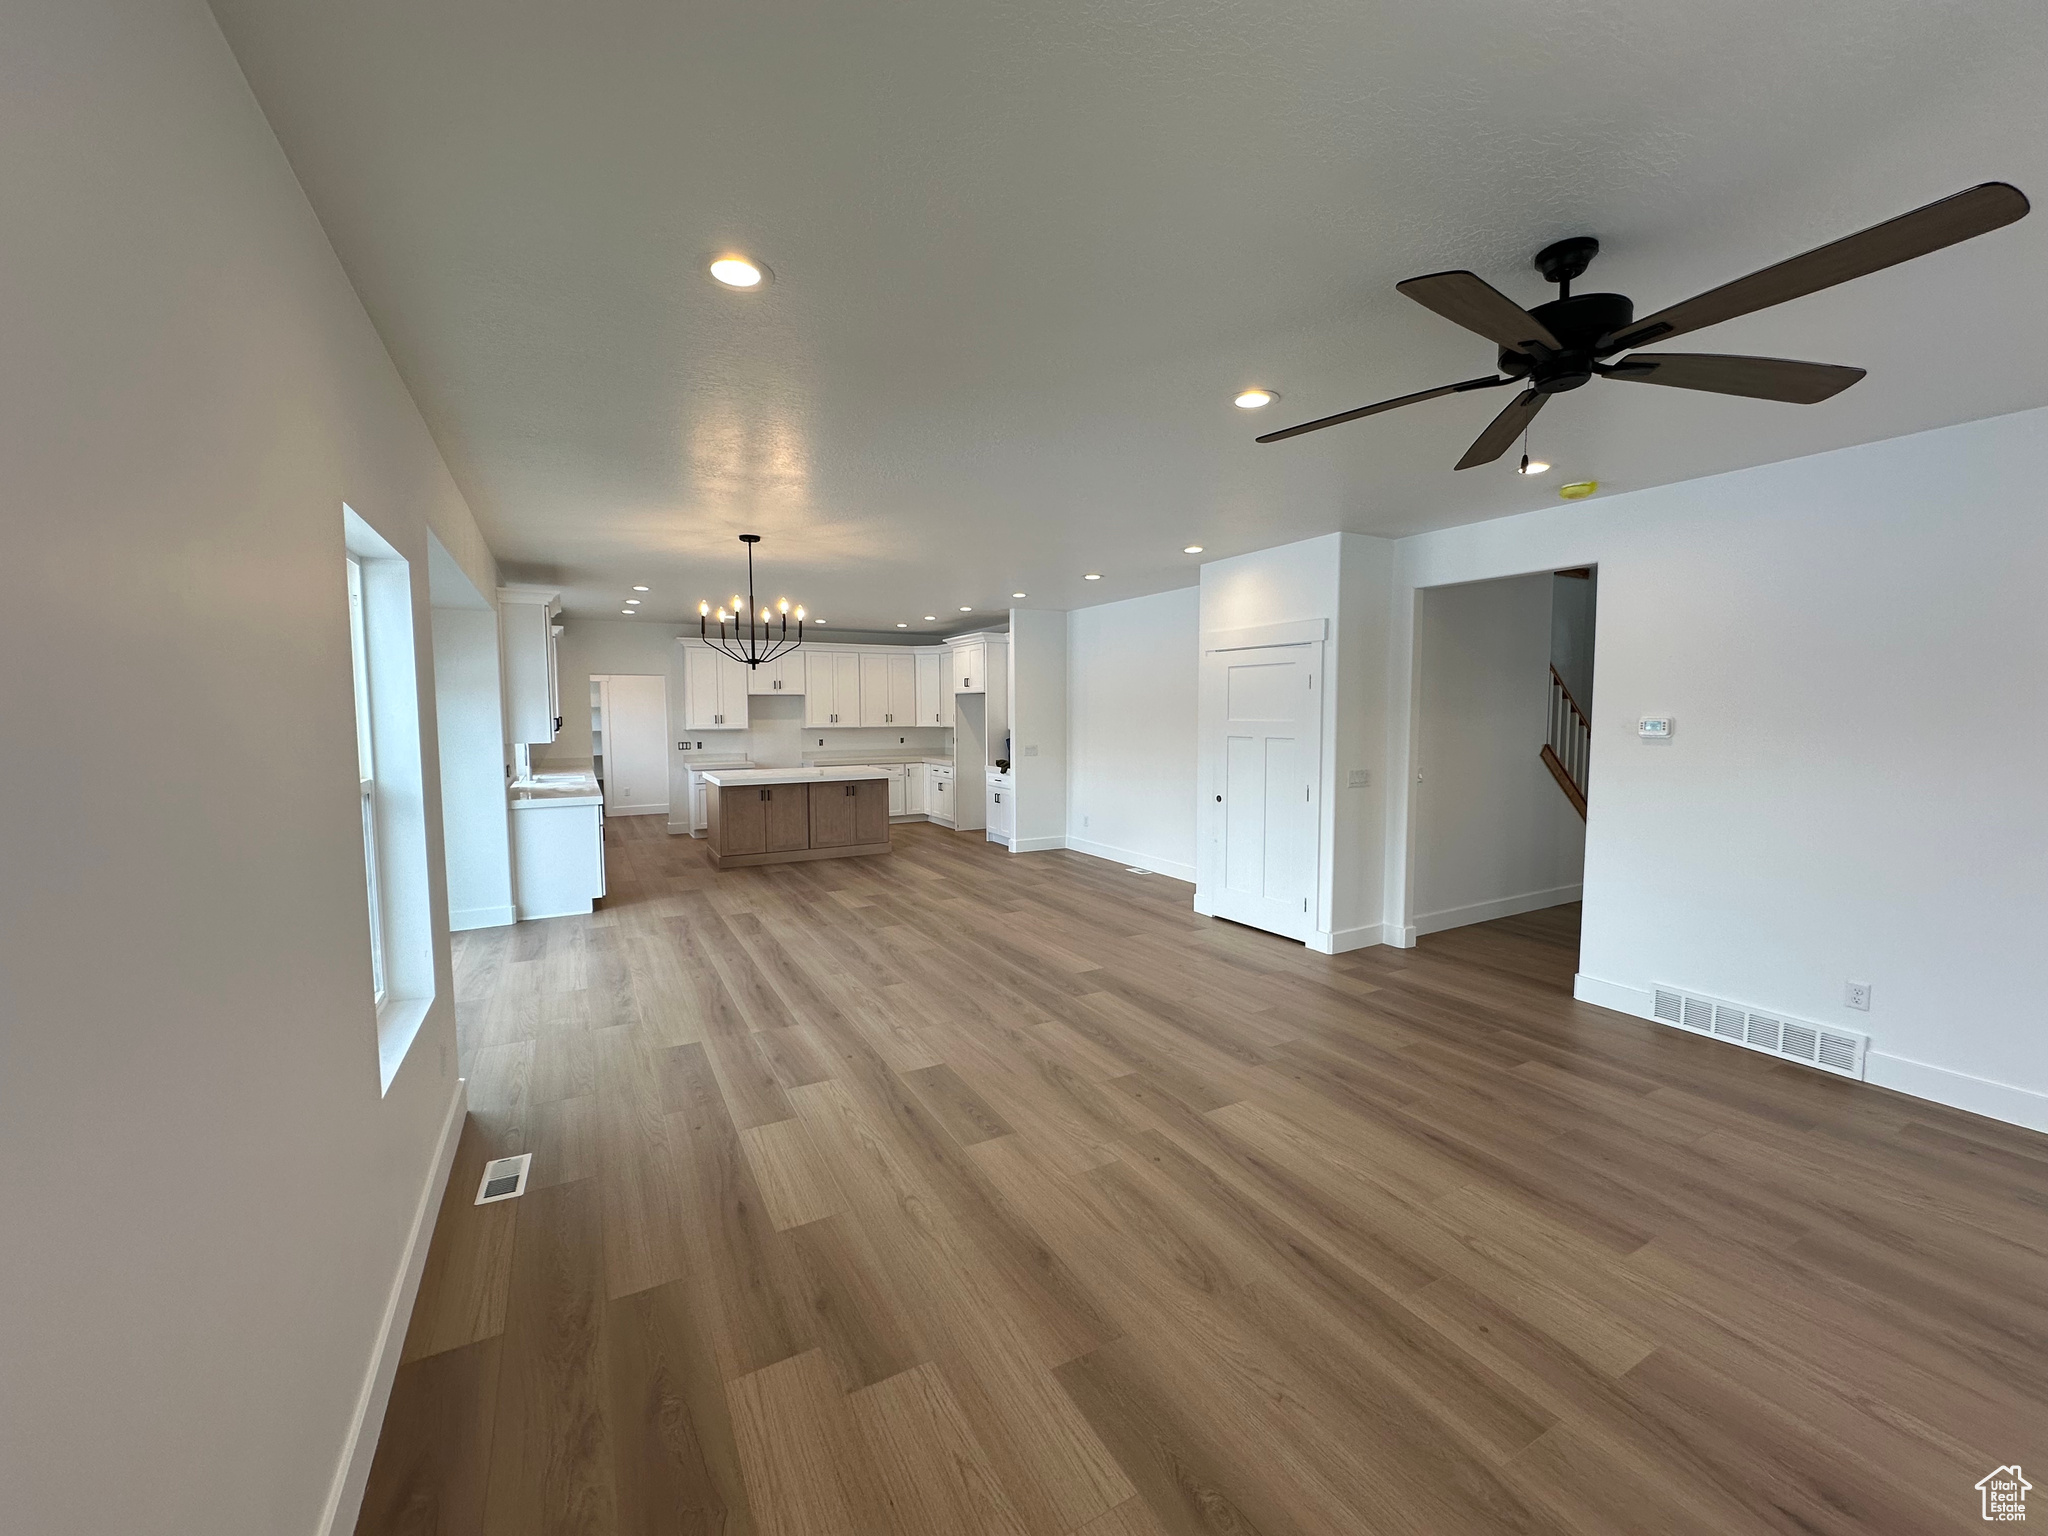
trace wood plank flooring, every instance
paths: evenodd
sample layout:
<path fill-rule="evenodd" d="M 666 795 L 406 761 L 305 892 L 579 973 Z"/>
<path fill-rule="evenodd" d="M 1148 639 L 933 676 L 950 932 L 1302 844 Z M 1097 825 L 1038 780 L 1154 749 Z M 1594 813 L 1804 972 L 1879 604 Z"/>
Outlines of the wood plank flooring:
<path fill-rule="evenodd" d="M 361 1534 L 761 1532 L 761 1536 L 1192 1536 L 1196 1533 L 1918 1533 L 1980 1529 L 1975 1480 L 2011 1462 L 2048 1471 L 2048 1139 L 1572 1002 L 1577 908 L 1563 908 L 1333 958 L 1189 912 L 1189 887 L 1067 852 L 1009 856 L 974 836 L 906 824 L 892 856 L 713 872 L 698 844 L 642 817 L 610 823 L 611 897 L 596 914 L 457 936 L 458 1014 L 471 1109 L 357 1529 Z M 480 1210 L 469 1203 L 486 1157 L 534 1151 L 530 1193 Z"/>

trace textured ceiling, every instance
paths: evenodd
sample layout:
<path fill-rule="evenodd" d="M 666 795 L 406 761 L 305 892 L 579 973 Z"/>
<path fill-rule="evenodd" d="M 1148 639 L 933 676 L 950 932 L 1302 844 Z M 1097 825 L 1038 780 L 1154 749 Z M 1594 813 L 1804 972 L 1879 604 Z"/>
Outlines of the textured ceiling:
<path fill-rule="evenodd" d="M 1069 607 L 1191 583 L 1197 541 L 1211 558 L 1334 530 L 1405 533 L 1543 505 L 1567 477 L 1634 489 L 2048 402 L 2048 210 L 1969 245 L 1687 339 L 1686 346 L 1861 364 L 1872 376 L 1833 402 L 1808 408 L 1600 384 L 1552 403 L 1535 441 L 1559 472 L 1533 486 L 1507 467 L 1449 471 L 1504 396 L 1453 397 L 1281 445 L 1254 446 L 1255 432 L 1487 371 L 1493 349 L 1393 292 L 1405 275 L 1468 266 L 1527 304 L 1549 296 L 1528 258 L 1559 235 L 1596 233 L 1605 251 L 1580 288 L 1629 292 L 1639 313 L 1982 180 L 2005 179 L 2048 199 L 2048 7 L 2035 0 L 1315 0 L 1311 3 L 788 4 L 770 0 L 214 0 L 215 13 L 500 560 L 565 582 L 572 612 L 613 614 L 636 581 L 665 618 L 732 591 L 740 531 L 761 531 L 764 582 L 845 627 L 956 628 L 1026 590 L 1030 606 Z M 777 280 L 751 296 L 717 288 L 702 268 L 729 246 L 766 260 Z M 1252 381 L 1285 397 L 1255 416 L 1229 404 Z"/>

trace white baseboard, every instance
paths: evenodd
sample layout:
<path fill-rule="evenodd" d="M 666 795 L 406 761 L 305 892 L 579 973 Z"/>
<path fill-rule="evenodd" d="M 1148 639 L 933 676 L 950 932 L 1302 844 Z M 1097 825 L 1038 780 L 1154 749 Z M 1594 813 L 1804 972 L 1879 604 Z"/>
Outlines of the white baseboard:
<path fill-rule="evenodd" d="M 504 905 L 455 910 L 451 909 L 449 925 L 452 932 L 510 925 L 517 921 L 517 914 L 514 905 Z"/>
<path fill-rule="evenodd" d="M 1128 867 L 1137 867 L 1193 885 L 1197 879 L 1194 864 L 1171 860 L 1162 860 L 1156 856 L 1069 835 L 1062 845 L 1072 850 Z"/>
<path fill-rule="evenodd" d="M 1385 924 L 1371 924 L 1333 931 L 1319 930 L 1312 933 L 1306 942 L 1309 948 L 1325 954 L 1343 953 L 1387 942 Z"/>
<path fill-rule="evenodd" d="M 1574 884 L 1431 912 L 1415 914 L 1412 929 L 1419 936 L 1475 923 L 1490 921 L 1580 900 L 1583 886 Z"/>
<path fill-rule="evenodd" d="M 1974 1076 L 1870 1049 L 1866 1054 L 1864 1082 L 1903 1094 L 2036 1131 L 2048 1132 L 2048 1094 Z M 1574 980 L 1574 998 L 1674 1028 L 1654 1018 L 1652 991 L 1579 973 Z"/>
<path fill-rule="evenodd" d="M 606 806 L 604 814 L 608 817 L 616 817 L 650 815 L 668 815 L 670 808 L 669 803 L 663 802 L 614 807 Z"/>
<path fill-rule="evenodd" d="M 1575 999 L 1654 1021 L 1652 992 L 1646 990 L 1579 973 L 1574 976 L 1573 994 Z"/>
<path fill-rule="evenodd" d="M 335 1476 L 316 1536 L 344 1536 L 355 1528 L 441 1202 L 451 1172 L 466 1112 L 466 1080 L 458 1078 L 446 1113 L 435 1158 L 422 1191 L 401 1265 L 395 1278 L 351 1426 L 344 1442 Z"/>
<path fill-rule="evenodd" d="M 2040 1132 L 2048 1133 L 2048 1094 L 1990 1080 L 1871 1050 L 1865 1054 L 1865 1081 L 1895 1091 Z"/>
<path fill-rule="evenodd" d="M 1067 846 L 1066 838 L 1057 836 L 1032 838 L 1012 838 L 1009 849 L 1014 853 L 1062 849 Z"/>

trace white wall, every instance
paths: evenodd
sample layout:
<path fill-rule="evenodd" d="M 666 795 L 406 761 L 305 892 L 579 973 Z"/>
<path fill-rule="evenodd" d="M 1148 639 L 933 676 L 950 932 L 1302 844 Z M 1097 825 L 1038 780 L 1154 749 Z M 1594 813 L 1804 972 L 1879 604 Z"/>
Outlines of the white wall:
<path fill-rule="evenodd" d="M 1579 899 L 1584 858 L 1584 825 L 1541 761 L 1549 688 L 1553 577 L 1543 574 L 1432 588 L 1422 593 L 1416 649 L 1415 898 L 1411 925 L 1420 935 Z"/>
<path fill-rule="evenodd" d="M 1870 1033 L 1870 1080 L 2048 1130 L 2048 1036 L 2037 961 L 2048 922 L 2048 653 L 2048 524 L 2041 483 L 2048 410 L 2035 410 L 1746 471 L 1418 536 L 1401 544 L 1406 589 L 1597 562 L 1601 575 L 1581 970 L 1590 1000 L 1634 1008 L 1652 983 L 1669 983 Z M 1638 741 L 1633 722 L 1649 712 L 1677 717 L 1669 744 Z M 1870 1013 L 1843 1007 L 1848 979 L 1874 984 Z"/>
<path fill-rule="evenodd" d="M 1193 587 L 1067 613 L 1068 778 L 1067 847 L 1193 882 L 1195 875 L 1196 726 L 1200 589 Z"/>
<path fill-rule="evenodd" d="M 1383 934 L 1384 749 L 1389 691 L 1387 640 L 1396 559 L 1392 541 L 1340 532 L 1202 566 L 1199 629 L 1203 633 L 1320 618 L 1330 621 L 1323 657 L 1324 672 L 1318 885 L 1313 946 L 1331 952 L 1380 942 Z M 1204 837 L 1208 807 L 1197 795 L 1196 838 Z M 1372 782 L 1354 789 L 1349 781 L 1354 768 L 1370 774 Z"/>
<path fill-rule="evenodd" d="M 1068 815 L 1068 680 L 1067 613 L 1057 611 L 1011 609 L 1007 663 L 1013 788 L 1016 818 L 1012 852 L 1065 847 Z"/>
<path fill-rule="evenodd" d="M 467 510 L 200 0 L 14 0 L 0 54 L 0 198 L 9 226 L 0 304 L 0 439 L 9 594 L 0 611 L 0 702 L 19 768 L 0 817 L 0 1435 L 0 1524 L 39 1536 L 148 1531 L 264 1536 L 319 1528 L 433 1175 L 455 1084 L 436 774 L 426 778 L 437 1000 L 386 1096 L 380 1096 L 355 766 L 341 512 L 345 500 L 411 563 L 423 753 L 435 760 L 426 529 L 480 550 Z"/>
<path fill-rule="evenodd" d="M 432 615 L 439 764 L 450 928 L 458 931 L 515 922 L 508 833 L 497 615 L 489 608 L 436 608 Z"/>

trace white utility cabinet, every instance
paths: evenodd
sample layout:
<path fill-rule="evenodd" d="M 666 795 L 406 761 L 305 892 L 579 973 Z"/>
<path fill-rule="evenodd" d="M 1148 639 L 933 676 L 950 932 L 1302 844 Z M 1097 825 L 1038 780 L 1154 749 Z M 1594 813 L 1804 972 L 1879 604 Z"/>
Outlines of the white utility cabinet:
<path fill-rule="evenodd" d="M 503 671 L 506 739 L 511 744 L 552 744 L 562 726 L 556 651 L 560 627 L 555 620 L 560 608 L 560 591 L 552 588 L 517 585 L 498 588 L 498 611 Z"/>

